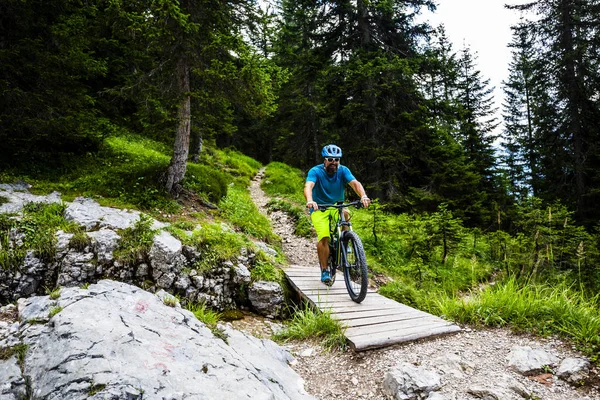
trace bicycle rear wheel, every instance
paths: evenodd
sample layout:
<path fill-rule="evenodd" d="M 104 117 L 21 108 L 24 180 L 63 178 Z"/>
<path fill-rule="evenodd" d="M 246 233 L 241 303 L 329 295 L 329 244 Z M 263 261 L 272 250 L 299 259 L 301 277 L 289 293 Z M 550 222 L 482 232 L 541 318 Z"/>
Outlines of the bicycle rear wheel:
<path fill-rule="evenodd" d="M 346 253 L 347 265 L 344 269 L 344 278 L 348 292 L 352 300 L 359 303 L 365 299 L 368 287 L 368 269 L 364 249 L 361 241 L 358 235 L 352 231 L 345 231 L 343 237 L 344 250 Z"/>

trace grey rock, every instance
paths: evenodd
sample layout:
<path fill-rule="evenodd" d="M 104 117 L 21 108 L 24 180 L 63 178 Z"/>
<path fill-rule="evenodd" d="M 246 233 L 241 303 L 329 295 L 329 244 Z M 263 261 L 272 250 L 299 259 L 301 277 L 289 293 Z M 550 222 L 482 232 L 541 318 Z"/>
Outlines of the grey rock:
<path fill-rule="evenodd" d="M 555 355 L 540 349 L 534 349 L 528 346 L 515 346 L 511 351 L 508 357 L 508 364 L 511 369 L 526 376 L 533 375 L 543 371 L 544 366 L 550 367 L 556 365 L 559 360 Z"/>
<path fill-rule="evenodd" d="M 73 221 L 84 227 L 89 231 L 99 229 L 105 227 L 111 229 L 125 229 L 133 226 L 140 218 L 140 213 L 137 211 L 131 211 L 101 206 L 93 199 L 79 197 L 70 202 L 65 211 L 65 218 L 70 221 Z M 157 221 L 153 221 L 152 229 L 159 229 L 166 225 Z"/>
<path fill-rule="evenodd" d="M 27 191 L 29 185 L 11 184 L 5 184 L 0 187 L 0 196 L 5 197 L 8 201 L 0 205 L 0 213 L 16 213 L 20 211 L 26 203 L 44 203 L 48 204 L 53 203 L 61 203 L 61 198 L 60 193 L 54 192 L 47 196 L 35 195 L 28 192 Z"/>
<path fill-rule="evenodd" d="M 556 374 L 560 378 L 570 383 L 576 384 L 581 382 L 585 382 L 588 377 L 591 365 L 588 359 L 583 358 L 579 358 L 571 357 L 565 359 L 561 362 Z"/>
<path fill-rule="evenodd" d="M 453 395 L 455 394 L 447 393 L 449 394 L 445 393 L 444 394 L 437 392 L 430 392 L 429 397 L 428 395 L 427 400 L 454 400 L 457 398 Z"/>
<path fill-rule="evenodd" d="M 249 270 L 246 266 L 242 264 L 237 264 L 233 269 L 233 282 L 237 284 L 246 284 L 250 283 L 251 279 L 251 274 Z"/>
<path fill-rule="evenodd" d="M 22 376 L 18 361 L 15 355 L 6 360 L 0 359 L 0 400 L 16 400 L 25 398 L 26 390 L 25 380 Z"/>
<path fill-rule="evenodd" d="M 248 289 L 248 298 L 254 310 L 259 314 L 269 318 L 274 318 L 281 317 L 285 308 L 285 300 L 282 287 L 276 282 L 257 281 L 250 285 Z"/>
<path fill-rule="evenodd" d="M 427 399 L 430 393 L 441 388 L 441 376 L 436 372 L 408 363 L 403 363 L 386 372 L 383 383 L 383 391 L 388 397 L 399 400 Z"/>
<path fill-rule="evenodd" d="M 273 257 L 277 256 L 277 251 L 270 247 L 266 244 L 263 242 L 257 242 L 256 245 L 268 255 L 273 256 Z"/>
<path fill-rule="evenodd" d="M 19 319 L 23 322 L 39 321 L 42 322 L 48 321 L 50 309 L 55 303 L 49 301 L 49 296 L 40 296 L 42 297 L 21 298 L 18 300 L 17 305 L 19 312 Z"/>
<path fill-rule="evenodd" d="M 70 240 L 74 235 L 71 233 L 66 233 L 62 230 L 58 230 L 55 234 L 56 240 L 56 250 L 55 259 L 62 259 L 68 253 L 69 249 Z"/>
<path fill-rule="evenodd" d="M 154 241 L 149 253 L 150 260 L 152 265 L 159 264 L 164 264 L 171 265 L 177 262 L 182 254 L 182 243 L 168 232 L 162 231 L 154 237 Z"/>
<path fill-rule="evenodd" d="M 121 237 L 114 231 L 106 228 L 104 228 L 97 231 L 89 232 L 88 235 L 91 238 L 93 251 L 96 254 L 98 263 L 103 264 L 109 264 L 114 260 L 113 253 L 117 248 Z"/>
<path fill-rule="evenodd" d="M 467 392 L 475 397 L 487 400 L 520 400 L 524 398 L 530 398 L 531 395 L 522 384 L 513 378 L 507 375 L 498 375 L 500 376 L 489 375 L 485 382 L 476 382 L 468 388 Z"/>
<path fill-rule="evenodd" d="M 127 284 L 103 280 L 85 290 L 78 288 L 65 288 L 57 302 L 64 310 L 52 318 L 51 323 L 39 326 L 34 332 L 23 328 L 19 333 L 29 345 L 26 357 L 24 374 L 31 377 L 33 395 L 37 398 L 71 400 L 92 398 L 97 399 L 128 399 L 141 398 L 142 391 L 144 400 L 203 398 L 302 399 L 312 398 L 303 390 L 301 378 L 287 366 L 291 356 L 270 341 L 261 341 L 231 330 L 227 331 L 229 345 L 214 336 L 211 331 L 186 310 L 165 306 L 157 296 Z M 36 313 L 42 303 L 51 303 L 47 296 L 20 303 L 19 310 L 22 318 Z M 92 397 L 89 393 L 91 388 L 100 388 Z"/>

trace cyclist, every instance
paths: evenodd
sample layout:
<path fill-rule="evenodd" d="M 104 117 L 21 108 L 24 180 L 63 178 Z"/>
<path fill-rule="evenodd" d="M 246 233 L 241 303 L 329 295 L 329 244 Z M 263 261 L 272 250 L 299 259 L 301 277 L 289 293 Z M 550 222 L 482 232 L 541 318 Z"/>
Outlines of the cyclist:
<path fill-rule="evenodd" d="M 348 168 L 340 164 L 342 149 L 332 143 L 323 147 L 322 152 L 324 163 L 311 168 L 308 173 L 304 189 L 304 195 L 307 201 L 306 206 L 310 210 L 312 223 L 318 235 L 317 250 L 321 271 L 321 281 L 326 284 L 330 284 L 332 279 L 327 268 L 327 263 L 329 255 L 329 215 L 336 216 L 337 211 L 333 208 L 322 211 L 318 210 L 318 204 L 332 204 L 344 201 L 344 187 L 348 183 L 360 198 L 363 206 L 367 208 L 370 204 L 370 200 L 366 193 L 362 184 L 356 179 Z M 346 216 L 349 216 L 347 210 L 344 210 Z"/>

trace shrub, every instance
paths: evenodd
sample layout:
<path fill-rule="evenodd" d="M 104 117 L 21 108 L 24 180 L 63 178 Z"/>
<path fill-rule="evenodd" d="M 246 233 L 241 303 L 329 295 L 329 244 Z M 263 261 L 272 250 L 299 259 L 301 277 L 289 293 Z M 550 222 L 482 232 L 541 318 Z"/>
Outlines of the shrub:
<path fill-rule="evenodd" d="M 147 257 L 157 231 L 152 229 L 153 219 L 143 214 L 140 214 L 140 218 L 136 222 L 133 227 L 127 228 L 119 232 L 121 239 L 117 248 L 114 253 L 115 258 L 123 262 L 130 264 L 134 263 L 139 259 L 143 259 Z"/>

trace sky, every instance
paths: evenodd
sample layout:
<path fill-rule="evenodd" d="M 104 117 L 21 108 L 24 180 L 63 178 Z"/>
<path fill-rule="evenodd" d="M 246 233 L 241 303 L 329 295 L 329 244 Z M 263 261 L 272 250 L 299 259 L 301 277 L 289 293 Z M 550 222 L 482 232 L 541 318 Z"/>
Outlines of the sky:
<path fill-rule="evenodd" d="M 502 81 L 508 79 L 508 68 L 511 58 L 511 54 L 508 45 L 512 38 L 510 26 L 518 22 L 519 16 L 518 11 L 505 9 L 503 4 L 525 4 L 530 0 L 437 0 L 437 9 L 433 14 L 426 10 L 422 12 L 422 19 L 428 21 L 433 26 L 444 24 L 447 36 L 453 44 L 454 51 L 458 52 L 466 46 L 470 47 L 472 54 L 477 54 L 476 68 L 480 70 L 483 79 L 490 79 L 490 86 L 495 86 L 494 95 L 499 119 L 501 119 L 501 106 L 503 98 Z"/>

